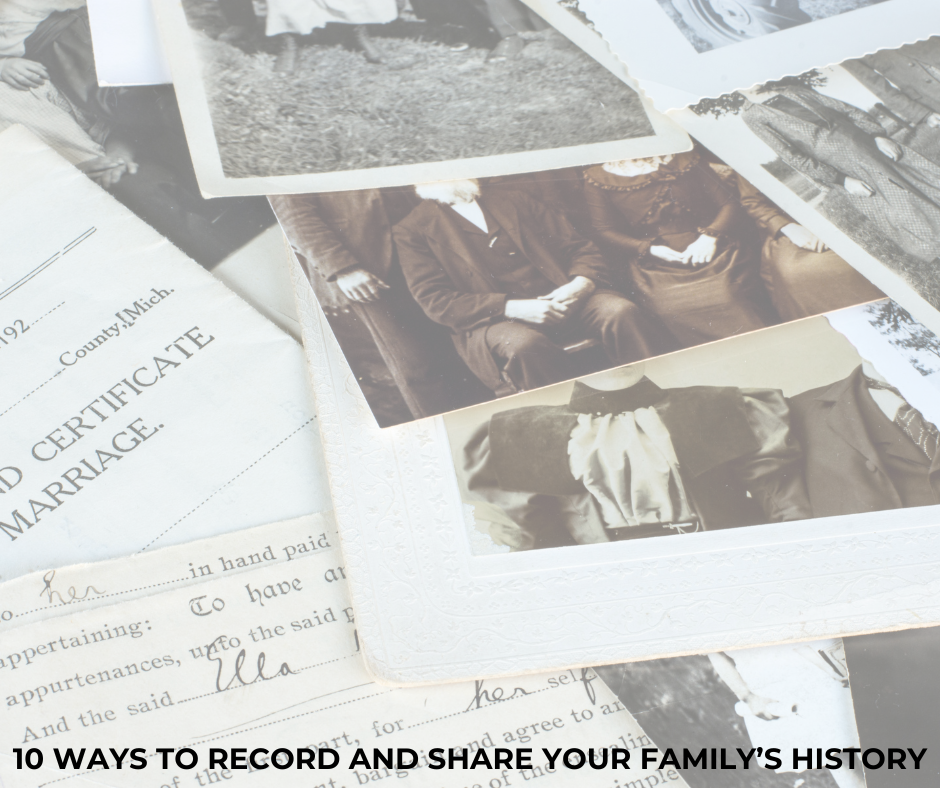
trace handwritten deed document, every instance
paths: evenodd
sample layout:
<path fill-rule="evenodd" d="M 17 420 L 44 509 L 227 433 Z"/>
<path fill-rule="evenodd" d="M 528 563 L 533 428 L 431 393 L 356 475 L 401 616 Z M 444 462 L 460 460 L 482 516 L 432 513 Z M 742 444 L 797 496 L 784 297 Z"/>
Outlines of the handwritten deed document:
<path fill-rule="evenodd" d="M 75 563 L 111 558 L 331 508 L 301 348 L 101 189 L 23 129 L 15 127 L 0 136 L 0 382 L 0 580 Z"/>
<path fill-rule="evenodd" d="M 255 769 L 208 768 L 209 749 L 334 749 L 340 760 L 336 769 L 287 769 L 276 772 L 278 785 L 339 788 L 367 785 L 431 788 L 478 785 L 584 786 L 587 779 L 614 781 L 657 775 L 639 768 L 640 748 L 654 746 L 608 688 L 589 669 L 424 688 L 388 688 L 371 682 L 358 652 L 356 625 L 345 582 L 342 557 L 328 516 L 316 516 L 145 553 L 120 561 L 71 567 L 66 577 L 52 579 L 54 602 L 44 620 L 1 630 L 0 683 L 4 712 L 0 717 L 0 782 L 7 788 L 96 784 L 139 787 L 272 784 L 264 769 L 270 757 L 257 754 Z M 484 749 L 492 760 L 496 747 L 533 747 L 532 769 L 431 770 L 431 748 Z M 620 748 L 631 752 L 631 771 L 551 770 L 542 750 Z M 348 767 L 356 750 L 400 748 L 415 749 L 419 763 L 414 769 Z M 5 597 L 17 610 L 50 593 L 48 577 L 36 575 L 12 583 Z M 192 770 L 177 768 L 172 754 L 165 772 L 157 748 L 195 749 L 200 763 Z M 54 750 L 87 748 L 83 769 L 58 770 Z M 14 748 L 42 750 L 45 765 L 37 770 L 15 770 Z M 125 749 L 144 748 L 145 769 L 131 770 Z M 686 786 L 677 772 L 659 775 L 663 785 Z M 104 748 L 101 761 L 87 769 L 95 748 Z M 186 578 L 184 588 L 164 585 L 173 578 Z"/>

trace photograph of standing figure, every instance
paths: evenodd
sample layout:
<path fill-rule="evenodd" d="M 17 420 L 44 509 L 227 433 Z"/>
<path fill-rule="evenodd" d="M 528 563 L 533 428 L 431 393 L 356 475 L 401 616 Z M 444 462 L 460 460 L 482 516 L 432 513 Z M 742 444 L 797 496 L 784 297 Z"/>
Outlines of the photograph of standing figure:
<path fill-rule="evenodd" d="M 596 163 L 616 154 L 642 156 L 689 150 L 688 136 L 638 92 L 625 67 L 580 16 L 552 2 L 545 5 L 544 14 L 571 18 L 573 26 L 566 36 L 519 0 L 268 0 L 264 6 L 251 0 L 158 0 L 154 2 L 202 191 L 212 195 L 291 194 L 406 185 L 421 180 L 504 175 L 536 169 Z"/>
<path fill-rule="evenodd" d="M 940 38 L 933 38 L 893 50 L 881 51 L 831 67 L 814 70 L 699 103 L 675 116 L 717 155 L 723 156 L 756 186 L 821 236 L 850 262 L 929 327 L 937 331 L 940 305 Z"/>
<path fill-rule="evenodd" d="M 404 23 L 408 23 L 416 29 L 427 21 L 447 24 L 471 38 L 496 37 L 487 61 L 505 60 L 519 56 L 527 42 L 521 34 L 547 29 L 547 24 L 519 0 L 472 0 L 465 9 L 452 2 L 437 8 L 427 0 L 356 0 L 347 3 L 325 2 L 318 0 L 268 0 L 260 18 L 253 0 L 217 0 L 228 27 L 218 33 L 218 40 L 240 45 L 246 49 L 257 43 L 263 27 L 263 36 L 276 40 L 278 48 L 273 68 L 280 74 L 292 74 L 296 71 L 304 38 L 332 24 L 334 32 L 353 49 L 358 49 L 369 63 L 386 64 L 387 59 L 381 45 L 370 32 L 369 25 L 384 25 L 400 19 L 399 33 L 412 32 Z M 349 26 L 343 33 L 337 33 L 335 25 Z M 456 48 L 470 48 L 468 42 Z M 415 6 L 421 11 L 421 17 L 416 13 Z"/>
<path fill-rule="evenodd" d="M 600 370 L 882 297 L 882 293 L 812 234 L 758 192 L 738 174 L 700 148 L 690 152 L 523 175 L 353 192 L 273 196 L 271 203 L 380 426 L 388 426 L 539 388 Z"/>
<path fill-rule="evenodd" d="M 904 251 L 927 262 L 937 257 L 940 234 L 940 166 L 888 135 L 883 125 L 872 115 L 846 102 L 827 96 L 812 88 L 794 86 L 758 94 L 753 98 L 766 100 L 759 103 L 752 101 L 745 106 L 742 117 L 751 130 L 777 152 L 783 162 L 821 186 L 840 188 L 850 195 L 864 199 L 854 202 L 885 236 L 893 238 Z"/>

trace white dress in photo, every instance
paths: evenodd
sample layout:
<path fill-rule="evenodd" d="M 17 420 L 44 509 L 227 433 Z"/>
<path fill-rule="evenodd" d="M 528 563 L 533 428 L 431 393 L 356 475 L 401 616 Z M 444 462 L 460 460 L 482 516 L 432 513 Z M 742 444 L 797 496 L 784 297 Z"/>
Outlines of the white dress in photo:
<path fill-rule="evenodd" d="M 798 749 L 805 753 L 808 748 L 859 747 L 851 692 L 847 684 L 847 673 L 841 639 L 737 651 L 728 653 L 751 692 L 774 702 L 768 710 L 779 718 L 768 721 L 754 715 L 745 702 L 737 702 L 735 710 L 743 718 L 753 747 L 780 748 L 783 762 L 780 772 L 802 771 L 806 769 L 793 769 L 791 750 Z"/>
<path fill-rule="evenodd" d="M 398 17 L 397 0 L 267 0 L 266 35 L 271 36 L 287 33 L 309 35 L 314 29 L 321 28 L 331 22 L 359 25 L 364 24 L 384 24 L 392 21 Z"/>

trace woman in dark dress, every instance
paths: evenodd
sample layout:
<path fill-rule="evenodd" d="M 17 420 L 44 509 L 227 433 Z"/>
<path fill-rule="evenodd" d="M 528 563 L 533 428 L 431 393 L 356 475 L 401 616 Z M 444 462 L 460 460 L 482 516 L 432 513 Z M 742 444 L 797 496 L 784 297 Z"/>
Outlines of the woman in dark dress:
<path fill-rule="evenodd" d="M 736 195 L 729 190 L 696 151 L 686 153 L 598 165 L 585 170 L 585 194 L 597 240 L 605 246 L 611 261 L 619 262 L 623 278 L 620 287 L 660 317 L 681 345 L 690 346 L 762 328 L 778 321 L 760 281 L 760 256 L 753 228 L 748 224 Z"/>

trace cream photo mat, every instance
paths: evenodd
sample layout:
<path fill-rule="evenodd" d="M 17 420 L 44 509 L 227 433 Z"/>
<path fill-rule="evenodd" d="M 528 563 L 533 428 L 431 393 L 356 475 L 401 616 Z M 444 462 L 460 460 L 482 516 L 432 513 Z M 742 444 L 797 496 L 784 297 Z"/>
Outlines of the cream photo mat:
<path fill-rule="evenodd" d="M 461 498 L 443 417 L 381 430 L 376 424 L 296 260 L 292 271 L 340 537 L 367 666 L 378 681 L 395 685 L 453 681 L 530 672 L 565 666 L 587 666 L 920 626 L 940 621 L 940 510 L 936 507 L 804 521 L 689 535 L 684 539 L 654 539 L 507 555 L 474 556 L 470 539 L 471 517 Z M 661 358 L 647 369 L 667 369 L 689 354 L 719 358 L 753 342 L 789 342 L 831 330 L 821 316 Z M 842 361 L 845 372 L 858 359 L 850 354 Z"/>
<path fill-rule="evenodd" d="M 580 0 L 580 7 L 604 36 L 660 111 L 683 108 L 704 98 L 713 98 L 733 90 L 817 68 L 886 48 L 893 48 L 925 38 L 940 29 L 940 5 L 933 0 L 892 0 L 699 53 L 656 0 Z M 523 0 L 534 7 L 545 0 Z"/>
<path fill-rule="evenodd" d="M 225 175 L 218 143 L 209 109 L 209 100 L 196 47 L 195 35 L 188 25 L 181 0 L 153 0 L 165 51 L 170 67 L 196 175 L 203 194 L 208 197 L 314 193 L 400 186 L 432 181 L 487 177 L 594 164 L 607 161 L 651 156 L 690 150 L 692 145 L 686 133 L 668 117 L 656 111 L 603 39 L 591 31 L 555 3 L 548 3 L 544 9 L 550 23 L 559 13 L 572 18 L 577 29 L 565 31 L 565 36 L 638 94 L 653 131 L 653 135 L 590 144 L 454 160 L 330 172 L 262 177 L 233 178 Z"/>

